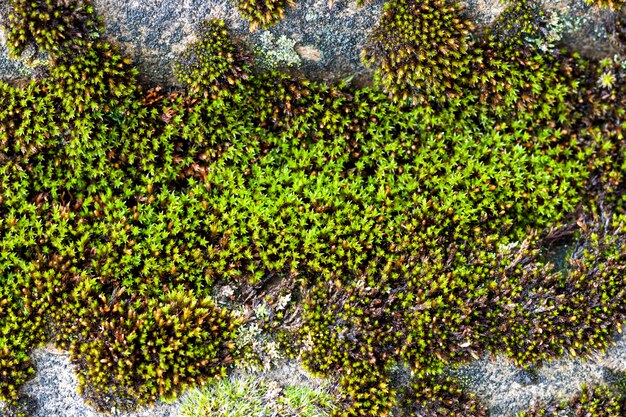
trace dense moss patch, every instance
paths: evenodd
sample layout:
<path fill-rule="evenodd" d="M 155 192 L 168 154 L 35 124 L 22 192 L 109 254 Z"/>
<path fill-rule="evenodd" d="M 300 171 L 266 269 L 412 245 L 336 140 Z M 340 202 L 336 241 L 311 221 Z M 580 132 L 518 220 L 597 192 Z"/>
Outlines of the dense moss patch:
<path fill-rule="evenodd" d="M 583 387 L 580 393 L 570 400 L 559 403 L 548 404 L 547 406 L 535 408 L 528 412 L 522 413 L 518 417 L 548 417 L 566 415 L 597 417 L 618 417 L 623 416 L 626 411 L 626 403 L 621 393 L 605 386 L 599 386 L 595 387 Z"/>
<path fill-rule="evenodd" d="M 400 15 L 389 34 L 380 25 L 366 52 L 382 63 L 396 53 L 372 86 L 323 85 L 276 72 L 256 72 L 249 57 L 230 40 L 223 22 L 208 22 L 199 42 L 188 51 L 178 68 L 186 90 L 142 89 L 130 61 L 92 32 L 97 19 L 86 2 L 63 1 L 63 18 L 44 20 L 48 31 L 33 30 L 54 3 L 11 1 L 11 37 L 32 33 L 13 45 L 16 55 L 30 42 L 51 55 L 50 76 L 21 87 L 0 84 L 0 396 L 10 401 L 31 372 L 28 350 L 48 340 L 69 351 L 80 372 L 82 393 L 99 409 L 128 408 L 175 396 L 185 388 L 225 374 L 229 365 L 250 355 L 236 348 L 239 325 L 248 319 L 235 313 L 237 304 L 257 309 L 263 331 L 273 334 L 315 374 L 338 376 L 343 399 L 333 416 L 386 415 L 395 406 L 430 415 L 485 415 L 484 407 L 441 374 L 447 365 L 473 359 L 487 350 L 505 353 L 521 365 L 539 363 L 567 352 L 578 355 L 606 347 L 615 327 L 625 319 L 624 254 L 623 105 L 624 67 L 619 61 L 589 62 L 563 52 L 547 55 L 520 39 L 542 23 L 531 2 L 516 2 L 507 13 L 517 30 L 497 21 L 492 31 L 469 38 L 470 23 L 463 22 L 457 7 L 444 1 L 389 3 L 384 20 Z M 412 379 L 405 389 L 392 385 L 391 368 L 407 364 Z M 222 287 L 231 288 L 230 305 L 218 306 L 213 298 Z M 400 79 L 389 76 L 398 65 L 406 70 Z M 414 52 L 431 58 L 413 63 Z M 433 44 L 445 40 L 445 51 Z"/>
<path fill-rule="evenodd" d="M 608 8 L 613 11 L 618 10 L 624 5 L 624 1 L 622 0 L 585 0 L 587 3 L 596 5 L 601 7 L 605 7 Z"/>
<path fill-rule="evenodd" d="M 426 101 L 447 94 L 460 94 L 460 86 L 457 80 L 467 75 L 471 59 L 469 33 L 473 27 L 471 23 L 460 18 L 458 6 L 445 0 L 428 0 L 424 1 L 402 0 L 387 3 L 377 27 L 373 31 L 363 52 L 365 62 L 379 65 L 377 80 L 393 94 L 405 100 L 409 97 L 419 97 Z"/>
<path fill-rule="evenodd" d="M 238 0 L 236 4 L 239 11 L 242 16 L 250 22 L 250 30 L 253 31 L 259 28 L 267 28 L 279 22 L 284 16 L 285 10 L 287 6 L 295 6 L 295 2 L 292 0 Z"/>

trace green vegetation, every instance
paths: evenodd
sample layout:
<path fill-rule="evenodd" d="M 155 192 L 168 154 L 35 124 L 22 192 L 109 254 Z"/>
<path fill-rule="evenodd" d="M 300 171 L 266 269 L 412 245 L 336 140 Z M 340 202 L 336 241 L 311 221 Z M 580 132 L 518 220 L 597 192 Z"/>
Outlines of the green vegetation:
<path fill-rule="evenodd" d="M 470 70 L 469 65 L 473 57 L 468 51 L 471 46 L 469 34 L 473 26 L 469 21 L 462 20 L 458 13 L 459 7 L 444 0 L 395 0 L 385 4 L 382 16 L 377 26 L 373 31 L 363 51 L 363 58 L 367 64 L 378 64 L 376 76 L 379 83 L 394 96 L 403 100 L 412 97 L 426 102 L 441 96 L 462 94 L 457 79 L 467 76 Z"/>
<path fill-rule="evenodd" d="M 623 0 L 584 0 L 589 4 L 590 4 L 608 8 L 613 11 L 619 10 L 626 2 Z"/>
<path fill-rule="evenodd" d="M 264 416 L 269 415 L 270 409 L 265 405 L 264 396 L 268 388 L 262 384 L 257 380 L 251 378 L 247 379 L 221 380 L 212 383 L 204 387 L 202 391 L 195 390 L 189 393 L 181 409 L 181 415 L 185 417 L 208 416 L 231 417 Z"/>
<path fill-rule="evenodd" d="M 90 305 L 93 310 L 104 310 L 98 317 L 98 323 L 90 323 L 86 317 L 72 327 L 72 334 L 78 334 L 77 340 L 70 345 L 70 354 L 79 358 L 79 378 L 83 395 L 102 409 L 111 408 L 121 409 L 136 398 L 150 402 L 169 397 L 175 392 L 179 392 L 191 384 L 201 384 L 207 378 L 225 376 L 227 360 L 221 354 L 222 346 L 233 336 L 230 332 L 234 324 L 229 321 L 228 312 L 216 309 L 209 299 L 198 300 L 186 292 L 173 291 L 167 293 L 158 301 L 152 299 L 132 306 L 114 302 L 112 312 L 106 312 L 110 302 L 104 295 Z M 202 327 L 205 320 L 208 325 Z"/>
<path fill-rule="evenodd" d="M 413 382 L 404 397 L 403 410 L 408 411 L 408 415 L 419 415 L 427 417 L 449 416 L 452 417 L 483 417 L 487 415 L 486 408 L 482 406 L 478 400 L 472 395 L 465 393 L 456 383 L 452 378 L 440 376 L 434 377 L 430 376 Z"/>
<path fill-rule="evenodd" d="M 267 28 L 277 23 L 284 17 L 285 9 L 288 6 L 295 6 L 295 2 L 292 0 L 237 0 L 236 5 L 242 17 L 248 20 L 250 24 L 250 30 L 253 31 L 259 28 Z"/>
<path fill-rule="evenodd" d="M 274 354 L 257 346 L 260 332 L 279 343 L 315 374 L 337 376 L 342 392 L 332 416 L 385 416 L 395 406 L 426 415 L 485 415 L 484 407 L 441 374 L 445 366 L 473 359 L 487 350 L 503 352 L 521 365 L 537 364 L 568 352 L 578 355 L 606 347 L 614 330 L 626 317 L 625 256 L 626 191 L 624 176 L 624 66 L 620 57 L 595 63 L 561 51 L 547 56 L 536 47 L 545 20 L 534 2 L 515 2 L 489 32 L 470 35 L 471 24 L 460 19 L 456 5 L 442 1 L 390 3 L 364 54 L 367 61 L 381 64 L 373 86 L 324 85 L 277 72 L 253 71 L 252 59 L 231 40 L 223 22 L 209 21 L 176 70 L 187 88 L 167 92 L 139 87 L 131 62 L 97 35 L 97 20 L 87 2 L 64 0 L 56 18 L 46 18 L 55 3 L 10 1 L 13 54 L 33 45 L 51 56 L 49 75 L 19 88 L 0 83 L 0 398 L 16 402 L 18 389 L 33 371 L 28 356 L 30 349 L 49 340 L 68 350 L 79 371 L 81 392 L 100 410 L 127 409 L 176 396 L 184 389 L 225 376 L 230 365 L 246 361 L 265 364 Z M 239 397 L 239 387 L 222 385 L 217 398 L 200 394 L 198 405 L 216 408 L 219 395 Z M 411 376 L 407 387 L 394 386 L 389 375 L 397 364 L 408 364 Z M 285 407 L 306 407 L 308 393 L 285 390 Z M 266 406 L 252 401 L 230 412 L 253 413 Z M 229 288 L 227 303 L 215 302 L 222 289 Z"/>
<path fill-rule="evenodd" d="M 85 47 L 91 41 L 95 40 L 102 27 L 95 15 L 91 0 L 74 0 L 70 1 L 58 0 L 10 0 L 11 11 L 8 16 L 7 29 L 7 42 L 10 47 L 10 53 L 17 58 L 24 52 L 27 47 L 34 45 L 42 51 L 58 56 L 68 53 L 76 52 Z"/>
<path fill-rule="evenodd" d="M 314 390 L 307 387 L 290 385 L 282 388 L 275 382 L 252 376 L 246 376 L 217 381 L 207 385 L 203 389 L 190 392 L 184 399 L 181 409 L 181 417 L 317 417 L 328 417 L 328 412 L 334 408 L 333 400 L 329 393 L 321 390 Z"/>
<path fill-rule="evenodd" d="M 211 86 L 217 90 L 228 85 L 234 85 L 236 81 L 247 78 L 250 68 L 248 63 L 249 59 L 233 41 L 230 37 L 224 21 L 215 20 L 201 23 L 200 40 L 187 49 L 180 61 L 176 65 L 176 72 L 179 79 L 188 85 L 190 89 L 201 90 Z"/>
<path fill-rule="evenodd" d="M 519 414 L 519 417 L 558 417 L 564 415 L 569 415 L 591 417 L 620 417 L 626 414 L 626 403 L 621 394 L 605 386 L 599 386 L 597 387 L 582 387 L 581 392 L 568 402 L 550 404 L 546 407 L 536 408 L 528 412 Z"/>

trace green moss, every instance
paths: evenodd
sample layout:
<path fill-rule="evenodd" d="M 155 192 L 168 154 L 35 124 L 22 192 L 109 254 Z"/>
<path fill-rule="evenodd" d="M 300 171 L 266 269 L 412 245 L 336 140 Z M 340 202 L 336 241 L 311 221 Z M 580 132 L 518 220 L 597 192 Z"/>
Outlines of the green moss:
<path fill-rule="evenodd" d="M 95 40 L 102 28 L 96 16 L 91 0 L 12 0 L 8 2 L 7 43 L 13 57 L 20 57 L 27 47 L 34 46 L 41 51 L 57 57 L 76 52 L 89 42 Z"/>
<path fill-rule="evenodd" d="M 258 28 L 267 28 L 279 22 L 284 16 L 285 10 L 287 6 L 295 6 L 294 0 L 238 0 L 236 3 L 237 8 L 243 18 L 247 19 L 250 23 L 250 31 L 254 31 Z"/>
<path fill-rule="evenodd" d="M 50 76 L 18 88 L 0 84 L 0 396 L 14 401 L 19 387 L 32 372 L 28 357 L 30 348 L 49 340 L 70 351 L 80 375 L 82 392 L 98 409 L 129 408 L 178 395 L 183 389 L 225 376 L 229 366 L 257 356 L 270 367 L 273 345 L 249 347 L 259 340 L 280 341 L 314 373 L 339 378 L 341 403 L 332 415 L 382 416 L 396 406 L 431 414 L 442 408 L 451 415 L 484 414 L 481 405 L 439 374 L 448 365 L 471 360 L 488 349 L 505 353 L 522 365 L 542 362 L 567 352 L 579 355 L 608 346 L 613 326 L 625 319 L 623 264 L 624 226 L 623 135 L 623 66 L 619 58 L 596 64 L 565 53 L 541 54 L 535 43 L 520 41 L 545 23 L 532 2 L 515 2 L 507 13 L 515 27 L 498 22 L 492 31 L 470 37 L 471 25 L 458 17 L 459 8 L 441 1 L 390 3 L 365 55 L 381 64 L 375 85 L 361 88 L 317 83 L 274 72 L 252 72 L 249 57 L 230 39 L 224 22 L 210 21 L 177 68 L 186 90 L 141 89 L 131 62 L 91 32 L 58 40 L 60 20 L 45 20 L 47 28 L 23 40 L 51 53 Z M 52 4 L 11 2 L 23 28 L 37 25 Z M 414 380 L 404 396 L 420 400 L 412 405 L 397 401 L 391 370 L 399 363 L 406 363 Z M 278 405 L 294 413 L 315 397 L 287 390 Z M 76 28 L 91 28 L 95 17 L 78 14 L 81 3 L 70 2 L 63 10 Z M 232 413 L 257 413 L 255 402 L 234 406 Z M 216 300 L 219 288 L 231 288 L 222 306 Z M 562 259 L 554 256 L 565 243 L 571 248 Z M 235 386 L 222 390 L 237 398 L 241 389 Z M 218 407 L 218 402 L 204 397 L 202 407 Z M 238 318 L 229 309 L 242 308 Z"/>
<path fill-rule="evenodd" d="M 430 416 L 438 416 L 443 415 L 453 417 L 483 417 L 487 415 L 487 410 L 475 396 L 463 392 L 454 379 L 437 375 L 413 380 L 404 396 L 404 410 L 415 415 Z"/>
<path fill-rule="evenodd" d="M 550 404 L 545 407 L 539 407 L 527 412 L 519 414 L 519 417 L 555 417 L 563 415 L 565 413 L 573 413 L 577 415 L 592 417 L 618 417 L 623 416 L 626 411 L 623 399 L 620 395 L 605 386 L 589 387 L 583 386 L 580 393 L 569 401 L 555 404 Z"/>
<path fill-rule="evenodd" d="M 287 386 L 284 391 L 284 400 L 283 402 L 294 415 L 305 417 L 324 417 L 336 407 L 334 398 L 327 392 L 320 390 L 314 390 L 308 387 L 296 386 Z"/>
<path fill-rule="evenodd" d="M 496 307 L 492 312 L 506 318 L 492 328 L 503 332 L 501 338 L 491 337 L 497 343 L 492 349 L 503 350 L 519 364 L 534 363 L 568 353 L 574 356 L 586 354 L 594 349 L 604 350 L 609 344 L 612 332 L 626 317 L 624 307 L 624 296 L 618 271 L 622 269 L 623 258 L 620 254 L 624 243 L 621 231 L 622 218 L 604 217 L 606 222 L 603 227 L 599 219 L 589 212 L 577 218 L 578 231 L 570 225 L 551 228 L 544 237 L 542 246 L 536 246 L 531 239 L 505 256 L 519 262 L 506 266 L 509 271 L 506 284 L 500 289 L 509 295 L 495 302 L 502 302 L 500 313 Z M 571 247 L 562 271 L 555 270 L 553 263 L 541 259 L 549 250 L 553 237 L 567 237 Z"/>
<path fill-rule="evenodd" d="M 207 416 L 234 417 L 261 416 L 268 415 L 269 410 L 263 398 L 268 388 L 252 377 L 247 379 L 222 380 L 211 384 L 203 389 L 203 391 L 193 391 L 186 397 L 181 409 L 181 415 L 185 417 Z"/>
<path fill-rule="evenodd" d="M 421 1 L 407 0 L 397 0 L 386 4 L 380 21 L 370 36 L 363 51 L 363 60 L 370 65 L 377 63 L 376 78 L 393 97 L 403 101 L 409 98 L 418 99 L 427 102 L 446 96 L 457 96 L 461 93 L 458 83 L 459 78 L 467 76 L 468 66 L 473 56 L 468 52 L 471 46 L 469 33 L 473 26 L 469 21 L 464 21 L 459 15 L 459 6 L 444 0 Z"/>
<path fill-rule="evenodd" d="M 620 9 L 625 3 L 623 0 L 585 0 L 588 4 L 595 5 L 606 8 L 610 9 L 612 11 L 616 11 Z"/>
<path fill-rule="evenodd" d="M 210 378 L 225 376 L 229 350 L 233 348 L 230 341 L 235 324 L 226 311 L 215 308 L 209 299 L 198 300 L 191 294 L 180 291 L 163 294 L 161 299 L 130 305 L 114 300 L 121 295 L 118 291 L 108 299 L 103 295 L 97 296 L 98 290 L 92 288 L 92 293 L 82 292 L 75 298 L 92 299 L 91 309 L 98 312 L 98 323 L 90 322 L 86 317 L 79 322 L 72 324 L 72 333 L 78 336 L 69 345 L 70 356 L 78 364 L 79 388 L 85 397 L 99 409 L 112 409 L 123 410 L 129 404 L 134 406 L 166 399 L 190 386 L 200 385 Z"/>
<path fill-rule="evenodd" d="M 191 89 L 202 89 L 210 87 L 217 89 L 232 85 L 240 80 L 248 77 L 250 58 L 244 54 L 230 38 L 224 22 L 219 20 L 213 20 L 202 23 L 198 41 L 188 47 L 181 60 L 175 67 L 178 78 Z"/>

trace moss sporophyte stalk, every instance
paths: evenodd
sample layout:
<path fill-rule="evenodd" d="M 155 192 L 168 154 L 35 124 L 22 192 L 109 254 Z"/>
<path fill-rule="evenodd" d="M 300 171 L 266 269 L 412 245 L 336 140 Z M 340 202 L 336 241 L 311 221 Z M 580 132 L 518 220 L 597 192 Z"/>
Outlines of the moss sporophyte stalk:
<path fill-rule="evenodd" d="M 317 375 L 339 377 L 339 395 L 331 416 L 385 416 L 394 408 L 423 415 L 485 416 L 486 408 L 443 371 L 450 365 L 469 361 L 488 351 L 505 354 L 521 366 L 536 364 L 567 354 L 578 356 L 606 347 L 626 315 L 625 248 L 624 116 L 626 87 L 621 56 L 600 63 L 563 50 L 546 53 L 539 46 L 549 18 L 534 1 L 514 1 L 490 29 L 477 33 L 455 3 L 442 0 L 394 0 L 388 3 L 362 54 L 375 69 L 374 83 L 365 87 L 325 84 L 259 68 L 219 20 L 204 23 L 197 41 L 181 58 L 176 71 L 185 88 L 143 88 L 131 60 L 99 35 L 103 28 L 88 0 L 10 0 L 4 25 L 11 54 L 18 56 L 31 46 L 50 56 L 48 75 L 20 86 L 0 85 L 0 399 L 16 403 L 19 389 L 34 372 L 28 352 L 46 341 L 68 351 L 77 368 L 82 395 L 100 410 L 131 408 L 175 397 L 186 389 L 224 377 L 234 365 L 265 364 L 270 350 L 257 346 L 262 334 Z M 569 406 L 595 416 L 618 416 L 623 399 L 618 388 L 587 388 Z M 270 24 L 282 8 L 254 5 L 260 25 Z M 410 379 L 403 387 L 394 383 L 390 374 L 400 365 L 409 367 Z"/>

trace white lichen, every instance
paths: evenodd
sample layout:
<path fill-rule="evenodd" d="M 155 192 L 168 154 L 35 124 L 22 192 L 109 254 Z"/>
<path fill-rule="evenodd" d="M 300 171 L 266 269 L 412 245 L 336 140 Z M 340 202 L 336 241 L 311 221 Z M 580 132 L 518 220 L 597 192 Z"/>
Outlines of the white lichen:
<path fill-rule="evenodd" d="M 257 54 L 261 65 L 267 68 L 273 69 L 283 67 L 295 67 L 300 65 L 301 61 L 300 57 L 295 50 L 296 41 L 282 34 L 278 39 L 275 35 L 268 31 L 264 31 L 260 36 Z"/>

